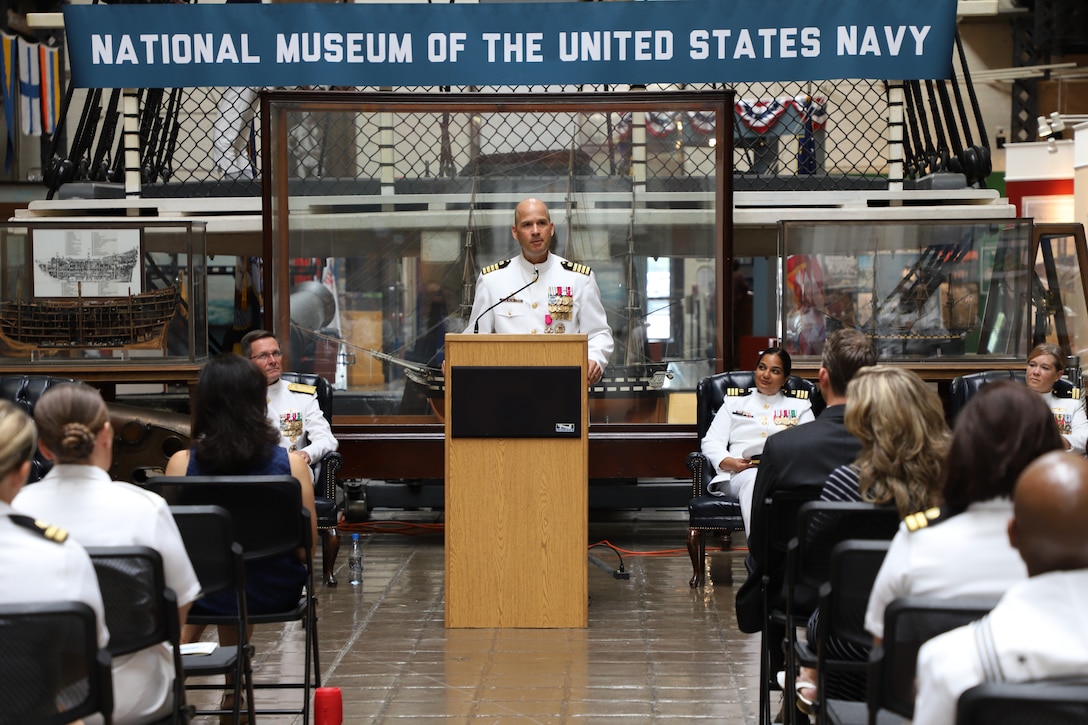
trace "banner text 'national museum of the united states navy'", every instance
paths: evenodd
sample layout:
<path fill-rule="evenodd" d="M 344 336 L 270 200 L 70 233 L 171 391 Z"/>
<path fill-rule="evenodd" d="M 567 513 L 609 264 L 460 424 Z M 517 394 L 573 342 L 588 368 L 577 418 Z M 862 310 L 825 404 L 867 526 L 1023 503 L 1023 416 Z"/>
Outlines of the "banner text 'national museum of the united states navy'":
<path fill-rule="evenodd" d="M 74 83 L 80 87 L 288 86 L 305 85 L 380 86 L 698 83 L 818 80 L 844 78 L 891 79 L 933 79 L 950 77 L 957 0 L 917 0 L 908 3 L 850 0 L 661 0 L 651 2 L 487 4 L 119 4 L 67 5 L 63 8 Z"/>

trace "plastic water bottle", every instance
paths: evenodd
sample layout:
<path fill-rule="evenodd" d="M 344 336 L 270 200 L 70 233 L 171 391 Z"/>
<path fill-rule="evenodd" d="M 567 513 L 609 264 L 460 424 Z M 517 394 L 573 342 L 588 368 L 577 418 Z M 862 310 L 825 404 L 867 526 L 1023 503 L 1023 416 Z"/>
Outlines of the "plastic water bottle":
<path fill-rule="evenodd" d="M 358 533 L 352 533 L 351 547 L 348 561 L 350 573 L 350 584 L 356 587 L 362 583 L 363 571 L 363 556 L 361 542 Z"/>

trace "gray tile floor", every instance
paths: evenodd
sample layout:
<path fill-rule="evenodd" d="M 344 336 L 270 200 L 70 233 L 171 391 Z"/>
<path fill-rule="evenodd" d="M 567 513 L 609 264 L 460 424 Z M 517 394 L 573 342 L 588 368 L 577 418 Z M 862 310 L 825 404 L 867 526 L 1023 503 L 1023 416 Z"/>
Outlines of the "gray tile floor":
<path fill-rule="evenodd" d="M 340 586 L 319 591 L 319 628 L 323 685 L 341 688 L 345 723 L 556 723 L 560 722 L 625 723 L 705 721 L 724 723 L 757 722 L 759 637 L 740 633 L 735 624 L 732 580 L 744 581 L 743 551 L 710 553 L 708 585 L 701 589 L 689 589 L 690 565 L 685 546 L 686 516 L 677 511 L 647 511 L 593 516 L 588 541 L 607 540 L 624 551 L 665 553 L 653 556 L 622 554 L 629 580 L 618 580 L 597 566 L 587 564 L 590 598 L 587 630 L 449 630 L 444 627 L 442 534 L 413 524 L 441 522 L 439 514 L 412 513 L 410 527 L 394 524 L 409 514 L 382 511 L 364 533 L 365 573 L 361 588 L 347 583 L 347 538 L 338 561 Z M 301 670 L 304 644 L 298 624 L 257 629 L 256 676 L 264 678 Z M 258 704 L 295 700 L 297 693 L 258 692 Z M 614 569 L 619 564 L 615 552 L 597 547 L 591 553 Z M 264 717 L 261 722 L 294 723 L 302 718 Z"/>

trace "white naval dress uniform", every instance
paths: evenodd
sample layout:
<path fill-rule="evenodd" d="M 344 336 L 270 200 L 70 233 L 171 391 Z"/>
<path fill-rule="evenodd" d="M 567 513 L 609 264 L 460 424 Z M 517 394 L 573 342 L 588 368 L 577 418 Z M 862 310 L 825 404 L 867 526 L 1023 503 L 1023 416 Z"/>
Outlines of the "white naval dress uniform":
<path fill-rule="evenodd" d="M 331 429 L 320 408 L 313 386 L 291 383 L 280 380 L 268 386 L 268 417 L 281 434 L 280 446 L 289 451 L 304 451 L 309 455 L 311 464 L 316 465 L 327 453 L 337 450 L 338 442 L 333 435 Z"/>
<path fill-rule="evenodd" d="M 712 421 L 701 443 L 701 451 L 714 467 L 716 474 L 708 487 L 712 494 L 716 490 L 739 499 L 746 532 L 750 526 L 752 501 L 757 470 L 755 466 L 734 474 L 719 468 L 723 458 L 749 458 L 762 452 L 766 438 L 780 431 L 815 420 L 809 400 L 794 398 L 781 391 L 771 396 L 765 396 L 754 387 L 749 389 L 736 388 L 727 390 L 724 402 Z"/>
<path fill-rule="evenodd" d="M 1084 607 L 1084 595 L 1088 588 L 1088 569 L 1037 575 L 1010 588 L 991 612 L 979 621 L 950 631 L 927 642 L 918 653 L 918 686 L 914 723 L 955 723 L 958 697 L 967 689 L 984 682 L 1025 682 L 1064 677 L 1082 677 L 1088 669 L 1088 615 Z"/>
<path fill-rule="evenodd" d="M 588 358 L 597 362 L 603 371 L 613 350 L 614 345 L 596 279 L 589 267 L 568 261 L 552 253 L 541 263 L 533 264 L 520 255 L 485 267 L 478 279 L 470 323 L 474 330 L 477 323 L 480 332 L 507 334 L 540 334 L 585 333 L 588 338 Z M 528 287 L 488 312 L 490 307 L 533 280 L 535 270 L 540 276 Z"/>
<path fill-rule="evenodd" d="M 33 517 L 12 507 L 7 503 L 0 500 L 0 604 L 12 604 L 38 602 L 79 601 L 86 603 L 95 611 L 98 628 L 98 645 L 105 648 L 109 639 L 98 581 L 92 562 L 84 549 L 64 531 L 55 527 L 37 527 L 25 520 Z M 20 517 L 21 524 L 12 519 L 13 515 Z"/>
<path fill-rule="evenodd" d="M 1044 400 L 1052 412 L 1062 435 L 1071 445 L 1071 450 L 1076 453 L 1084 454 L 1088 437 L 1088 418 L 1085 411 L 1084 402 L 1080 396 L 1080 389 L 1075 389 L 1073 397 L 1060 397 L 1051 392 L 1043 394 Z"/>
<path fill-rule="evenodd" d="M 108 473 L 95 465 L 57 464 L 39 482 L 22 488 L 14 503 L 19 510 L 67 529 L 72 538 L 84 546 L 147 546 L 159 552 L 162 557 L 166 585 L 175 592 L 180 607 L 199 597 L 200 584 L 168 506 L 160 496 L 130 484 L 112 481 Z M 158 719 L 168 714 L 172 705 L 173 658 L 171 648 L 164 643 L 113 659 L 112 670 L 114 689 L 114 722 L 137 723 Z"/>
<path fill-rule="evenodd" d="M 945 599 L 967 596 L 999 596 L 1027 576 L 1026 568 L 1018 553 L 1009 543 L 1007 529 L 1013 511 L 1011 499 L 1003 497 L 970 504 L 964 512 L 948 517 L 938 508 L 906 517 L 893 540 L 872 588 L 865 619 L 866 630 L 876 637 L 883 638 L 884 614 L 889 603 L 900 597 L 919 596 Z"/>

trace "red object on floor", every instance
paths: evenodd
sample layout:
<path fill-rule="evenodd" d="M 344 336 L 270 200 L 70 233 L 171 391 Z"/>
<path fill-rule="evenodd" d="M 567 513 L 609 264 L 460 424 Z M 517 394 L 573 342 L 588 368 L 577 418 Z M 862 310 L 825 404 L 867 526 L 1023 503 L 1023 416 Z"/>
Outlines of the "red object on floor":
<path fill-rule="evenodd" d="M 337 687 L 322 687 L 316 689 L 314 700 L 314 725 L 343 725 L 343 707 L 341 690 Z"/>

